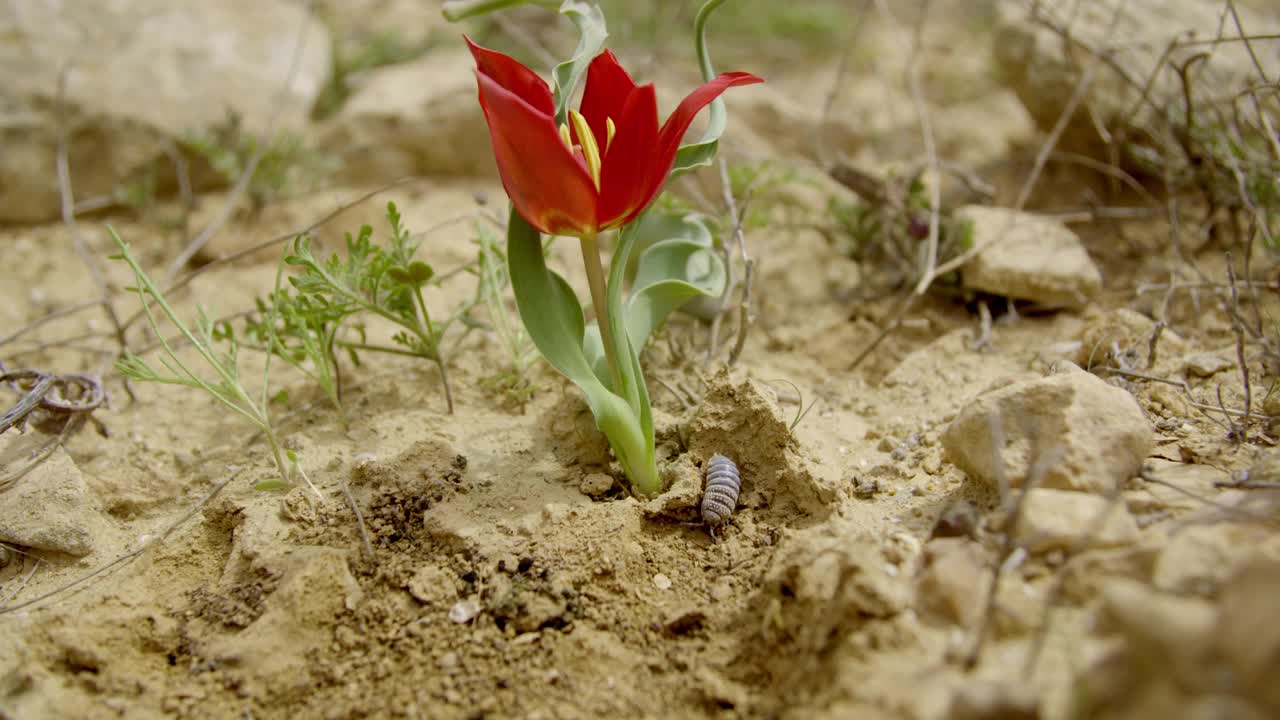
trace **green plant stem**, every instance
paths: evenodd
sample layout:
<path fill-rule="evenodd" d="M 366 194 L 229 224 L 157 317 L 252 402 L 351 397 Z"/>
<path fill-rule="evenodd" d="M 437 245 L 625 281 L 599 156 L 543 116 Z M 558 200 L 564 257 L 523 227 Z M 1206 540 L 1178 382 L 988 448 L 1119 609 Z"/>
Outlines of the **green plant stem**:
<path fill-rule="evenodd" d="M 165 363 L 174 374 L 173 380 L 157 377 L 157 381 L 202 388 L 224 406 L 248 420 L 264 434 L 271 449 L 274 462 L 282 478 L 288 479 L 288 473 L 265 403 L 259 407 L 245 390 L 238 377 L 217 358 L 205 343 L 200 341 L 180 319 L 163 294 L 134 258 L 129 247 L 111 226 L 107 228 L 120 253 L 119 257 L 129 265 L 138 284 L 136 289 L 145 315 L 160 341 L 165 352 L 177 368 Z M 181 333 L 206 362 L 221 378 L 227 394 L 205 381 L 185 365 L 159 329 L 159 325 L 147 300 L 147 296 L 151 297 L 170 321 Z M 185 374 L 191 380 L 183 381 L 179 374 Z"/>
<path fill-rule="evenodd" d="M 613 332 L 609 319 L 607 286 L 598 248 L 598 235 L 591 234 L 581 237 L 581 247 L 589 284 L 593 307 L 600 331 L 607 363 L 609 368 L 614 392 L 621 393 L 623 388 L 621 371 L 616 353 Z"/>
<path fill-rule="evenodd" d="M 420 339 L 429 350 L 440 372 L 445 395 L 448 413 L 453 415 L 454 405 L 446 365 L 446 361 L 442 349 L 437 341 L 437 337 L 430 332 L 431 323 L 428 310 L 423 297 L 420 286 L 415 286 L 414 295 L 421 313 L 420 315 L 415 314 L 417 318 L 418 332 Z"/>
<path fill-rule="evenodd" d="M 421 359 L 422 355 L 421 353 L 397 347 L 357 342 L 338 340 L 337 345 L 343 349 L 375 352 L 398 355 Z"/>
<path fill-rule="evenodd" d="M 426 357 L 436 363 L 441 373 L 448 411 L 451 415 L 454 409 L 451 390 L 439 345 L 433 339 L 423 319 L 427 310 L 419 289 L 415 291 L 415 300 L 424 315 L 414 314 L 417 319 L 416 327 L 408 328 L 417 335 L 425 353 L 402 352 L 398 353 L 418 357 Z M 309 265 L 326 280 L 330 286 L 338 291 L 349 301 L 363 309 L 403 327 L 403 323 L 393 314 L 380 305 L 368 301 L 357 293 L 351 291 L 318 264 Z M 389 352 L 391 351 L 370 346 L 365 349 Z M 345 347 L 360 347 L 353 344 L 341 343 Z"/>
<path fill-rule="evenodd" d="M 695 42 L 695 49 L 700 70 L 704 82 L 710 81 L 716 76 L 706 44 L 706 25 L 711 15 L 726 0 L 708 0 L 700 9 L 695 18 L 694 28 Z M 718 98 L 710 104 L 708 129 L 704 135 L 703 142 L 718 139 L 727 121 L 727 113 L 724 101 Z"/>

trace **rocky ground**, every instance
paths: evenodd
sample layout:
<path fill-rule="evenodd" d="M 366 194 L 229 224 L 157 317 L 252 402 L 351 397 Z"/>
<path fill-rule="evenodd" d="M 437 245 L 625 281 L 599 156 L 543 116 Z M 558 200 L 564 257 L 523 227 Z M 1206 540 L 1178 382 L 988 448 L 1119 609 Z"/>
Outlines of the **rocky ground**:
<path fill-rule="evenodd" d="M 1280 716 L 1280 633 L 1268 615 L 1280 588 L 1277 303 L 1276 254 L 1201 231 L 1204 202 L 1109 154 L 1099 128 L 1115 136 L 1155 124 L 1150 107 L 1178 101 L 1162 62 L 1199 64 L 1207 114 L 1229 90 L 1280 77 L 1280 43 L 1219 42 L 1205 61 L 1172 37 L 1237 37 L 1219 2 L 1076 2 L 1028 19 L 1028 2 L 932 3 L 917 36 L 910 7 L 860 13 L 841 0 L 769 12 L 765 35 L 747 10 L 727 16 L 718 64 L 769 79 L 730 97 L 730 167 L 757 173 L 745 235 L 755 266 L 752 331 L 736 364 L 726 368 L 735 316 L 727 316 L 712 360 L 704 323 L 678 316 L 644 353 L 668 492 L 650 501 L 629 496 L 578 392 L 545 366 L 534 366 L 528 397 L 500 390 L 510 356 L 490 331 L 448 335 L 455 413 L 448 415 L 436 366 L 410 358 L 366 356 L 348 375 L 343 416 L 304 375 L 276 366 L 273 411 L 282 436 L 320 492 L 254 489 L 276 473 L 265 444 L 242 420 L 190 388 L 123 381 L 110 368 L 120 345 L 102 293 L 123 322 L 140 307 L 106 228 L 110 223 L 158 279 L 207 227 L 220 229 L 172 277 L 202 268 L 173 299 L 182 315 L 240 313 L 273 288 L 281 245 L 259 246 L 309 227 L 327 250 L 395 202 L 438 271 L 473 262 L 476 236 L 502 197 L 478 107 L 469 55 L 434 3 L 410 2 L 104 2 L 78 7 L 19 0 L 2 13 L 0 200 L 0 358 L 8 369 L 103 374 L 109 400 L 44 460 L 17 476 L 51 437 L 37 422 L 0 438 L 0 717 L 511 717 L 1260 718 Z M 921 256 L 894 257 L 884 233 L 851 234 L 847 209 L 869 201 L 850 173 L 882 189 L 876 218 L 901 219 L 904 168 L 928 167 L 923 196 L 938 187 L 943 219 L 981 252 L 909 303 Z M 606 3 L 621 58 L 657 83 L 664 110 L 697 80 L 685 48 L 656 36 L 646 15 Z M 516 12 L 503 24 L 462 28 L 530 59 L 573 45 L 550 15 Z M 704 464 L 717 452 L 735 459 L 745 481 L 736 513 L 713 537 L 697 519 Z M 476 277 L 463 271 L 430 289 L 430 306 L 456 309 L 475 295 Z M 719 177 L 712 171 L 671 191 L 706 212 L 721 213 Z M 1234 4 L 1246 32 L 1275 35 L 1280 17 L 1262 2 Z M 267 130 L 292 138 L 265 151 L 255 182 L 233 187 Z M 135 353 L 155 344 L 144 322 L 133 322 L 124 340 Z M 555 247 L 553 261 L 580 285 L 571 247 Z M 262 355 L 243 350 L 242 372 L 256 384 Z"/>

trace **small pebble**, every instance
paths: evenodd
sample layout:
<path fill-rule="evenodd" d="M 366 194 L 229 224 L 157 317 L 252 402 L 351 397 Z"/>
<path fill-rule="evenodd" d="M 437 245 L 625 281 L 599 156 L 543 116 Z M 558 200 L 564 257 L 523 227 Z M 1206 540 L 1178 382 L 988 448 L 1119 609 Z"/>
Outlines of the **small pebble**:
<path fill-rule="evenodd" d="M 853 483 L 853 495 L 861 499 L 869 499 L 873 497 L 881 490 L 878 481 L 872 478 L 860 477 L 856 477 Z"/>
<path fill-rule="evenodd" d="M 673 584 L 670 578 L 664 574 L 658 573 L 653 576 L 654 585 L 659 589 L 664 591 L 670 589 Z"/>
<path fill-rule="evenodd" d="M 473 600 L 463 600 L 454 604 L 449 611 L 448 616 L 451 621 L 457 624 L 463 624 L 468 622 L 475 618 L 481 611 L 481 607 L 479 603 Z"/>
<path fill-rule="evenodd" d="M 1223 357 L 1210 353 L 1200 353 L 1187 357 L 1184 361 L 1183 368 L 1186 373 L 1201 377 L 1210 377 L 1217 373 L 1235 366 L 1234 362 Z"/>
<path fill-rule="evenodd" d="M 609 475 L 602 473 L 592 473 L 585 476 L 582 480 L 579 487 L 582 493 L 592 498 L 600 498 L 608 494 L 614 485 L 614 479 Z"/>
<path fill-rule="evenodd" d="M 732 579 L 728 576 L 721 576 L 712 585 L 709 592 L 712 599 L 716 601 L 722 601 L 730 597 L 733 592 L 733 588 Z"/>

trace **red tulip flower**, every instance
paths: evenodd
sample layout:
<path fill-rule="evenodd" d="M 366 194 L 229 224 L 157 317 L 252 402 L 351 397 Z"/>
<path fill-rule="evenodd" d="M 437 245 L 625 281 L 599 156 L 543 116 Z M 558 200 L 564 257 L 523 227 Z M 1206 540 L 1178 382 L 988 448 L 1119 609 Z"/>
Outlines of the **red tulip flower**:
<path fill-rule="evenodd" d="M 485 114 L 502 182 L 517 211 L 533 226 L 543 233 L 586 237 L 627 224 L 656 199 L 673 166 L 681 140 L 697 113 L 730 87 L 763 82 L 749 73 L 726 73 L 702 85 L 687 96 L 659 129 L 654 85 L 637 86 L 608 49 L 597 56 L 589 66 L 580 111 L 569 111 L 569 124 L 557 127 L 552 91 L 536 73 L 509 56 L 477 45 L 466 39 L 476 61 L 480 103 Z"/>

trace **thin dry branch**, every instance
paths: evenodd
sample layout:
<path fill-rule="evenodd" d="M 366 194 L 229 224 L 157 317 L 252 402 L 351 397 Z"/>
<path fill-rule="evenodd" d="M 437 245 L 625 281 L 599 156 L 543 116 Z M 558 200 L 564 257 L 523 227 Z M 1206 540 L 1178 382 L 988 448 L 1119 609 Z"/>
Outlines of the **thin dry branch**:
<path fill-rule="evenodd" d="M 301 235 L 308 234 L 325 225 L 344 212 L 365 202 L 370 199 L 391 189 L 420 180 L 419 178 L 405 177 L 363 194 L 352 200 L 341 204 L 324 216 L 301 229 L 275 237 L 257 244 L 211 261 L 193 270 L 167 287 L 163 292 L 166 297 L 171 297 L 173 293 L 183 288 L 201 274 L 217 267 L 231 263 L 265 249 L 291 240 Z M 124 324 L 126 329 L 132 327 L 134 323 L 145 317 L 145 313 L 140 309 L 127 319 Z M 464 217 L 452 218 L 437 226 L 460 221 L 473 215 L 469 214 Z"/>
<path fill-rule="evenodd" d="M 58 126 L 58 139 L 55 160 L 60 197 L 60 208 L 62 221 L 72 239 L 75 251 L 87 269 L 101 299 L 99 303 L 112 326 L 118 347 L 116 358 L 125 355 L 128 351 L 125 329 L 111 302 L 111 291 L 98 258 L 90 250 L 86 240 L 80 231 L 75 218 L 75 203 L 69 161 L 69 131 L 66 120 L 65 94 L 68 68 L 64 67 L 58 77 L 56 122 Z M 136 399 L 129 382 L 125 380 L 124 388 L 131 401 Z M 110 363 L 99 372 L 104 372 Z"/>

